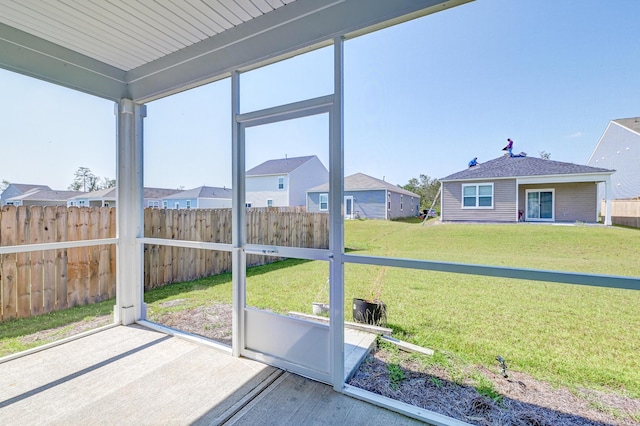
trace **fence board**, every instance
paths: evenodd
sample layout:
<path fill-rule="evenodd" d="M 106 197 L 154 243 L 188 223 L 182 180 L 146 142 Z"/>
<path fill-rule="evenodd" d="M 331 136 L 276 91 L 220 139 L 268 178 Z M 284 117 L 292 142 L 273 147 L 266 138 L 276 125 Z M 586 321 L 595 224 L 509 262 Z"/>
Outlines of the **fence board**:
<path fill-rule="evenodd" d="M 44 308 L 43 280 L 44 260 L 44 251 L 35 251 L 30 253 L 30 294 L 31 302 L 29 316 L 34 315 L 38 315 L 42 313 Z M 39 206 L 30 208 L 29 241 L 30 244 L 37 244 L 43 242 L 44 222 L 44 208 Z"/>
<path fill-rule="evenodd" d="M 2 279 L 2 319 L 5 320 L 15 318 L 17 314 L 16 263 L 17 255 L 13 253 L 2 255 L 2 269 L 1 273 Z M 2 229 L 0 246 L 8 246 L 17 244 L 17 215 L 15 206 L 4 206 L 2 209 L 2 214 L 0 226 Z"/>
<path fill-rule="evenodd" d="M 81 264 L 82 248 L 69 248 L 67 251 L 67 274 L 68 278 L 67 301 L 69 307 L 73 307 L 79 305 L 82 298 L 82 285 L 81 281 L 82 277 Z M 68 211 L 67 224 L 67 241 L 76 241 L 79 235 L 80 221 L 80 209 L 77 207 L 70 207 Z"/>
<path fill-rule="evenodd" d="M 100 298 L 99 266 L 100 250 L 99 246 L 87 247 L 88 268 L 87 272 L 88 288 L 88 303 L 96 303 Z M 98 239 L 100 232 L 100 208 L 91 208 L 86 209 L 88 217 L 87 230 L 89 239 Z"/>
<path fill-rule="evenodd" d="M 56 288 L 55 292 L 56 296 L 56 310 L 66 309 L 69 305 L 68 296 L 69 290 L 68 263 L 67 249 L 58 249 L 56 252 Z M 71 212 L 66 207 L 60 206 L 56 208 L 56 242 L 61 242 L 68 241 L 67 232 L 68 213 Z"/>
<path fill-rule="evenodd" d="M 56 303 L 56 250 L 47 250 L 43 252 L 43 312 L 48 313 L 54 310 Z M 56 220 L 56 212 L 57 208 L 54 206 L 45 206 L 43 216 L 43 224 L 42 243 L 49 243 L 56 242 L 56 231 L 57 227 Z"/>
<path fill-rule="evenodd" d="M 16 314 L 18 318 L 24 318 L 30 316 L 31 307 L 30 306 L 30 258 L 31 253 L 18 253 L 16 257 L 16 285 L 17 297 Z M 17 208 L 17 245 L 23 245 L 29 243 L 29 225 L 30 219 L 29 214 L 30 210 L 25 208 Z"/>

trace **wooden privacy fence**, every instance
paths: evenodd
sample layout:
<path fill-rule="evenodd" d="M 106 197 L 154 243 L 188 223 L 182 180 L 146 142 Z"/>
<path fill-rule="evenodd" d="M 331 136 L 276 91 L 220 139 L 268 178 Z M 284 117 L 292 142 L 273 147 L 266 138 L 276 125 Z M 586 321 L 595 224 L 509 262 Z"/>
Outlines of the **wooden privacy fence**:
<path fill-rule="evenodd" d="M 23 318 L 83 304 L 95 303 L 115 296 L 115 244 L 97 246 L 14 253 L 0 255 L 0 286 L 1 316 L 3 320 L 18 317 Z M 24 207 L 4 206 L 0 212 L 0 246 L 62 242 L 115 237 L 115 212 L 108 208 L 85 208 L 52 206 Z"/>
<path fill-rule="evenodd" d="M 22 318 L 80 305 L 93 303 L 115 297 L 116 267 L 116 244 L 5 254 L 0 254 L 0 320 Z M 115 209 L 104 207 L 85 208 L 48 206 L 44 207 L 4 206 L 0 212 L 0 246 L 4 246 L 110 238 L 115 237 Z M 255 244 L 328 249 L 328 215 L 291 210 L 251 208 L 247 210 L 247 243 Z M 146 290 L 171 283 L 184 281 L 231 271 L 231 257 L 229 252 L 145 244 L 144 249 L 144 285 Z M 144 209 L 144 237 L 231 244 L 231 209 L 200 210 Z M 247 255 L 247 264 L 252 266 L 274 261 L 273 257 Z"/>
<path fill-rule="evenodd" d="M 628 199 L 612 200 L 612 208 L 611 217 L 613 225 L 622 225 L 636 228 L 640 228 L 640 198 Z M 602 202 L 601 208 L 601 212 L 605 212 L 605 202 Z"/>

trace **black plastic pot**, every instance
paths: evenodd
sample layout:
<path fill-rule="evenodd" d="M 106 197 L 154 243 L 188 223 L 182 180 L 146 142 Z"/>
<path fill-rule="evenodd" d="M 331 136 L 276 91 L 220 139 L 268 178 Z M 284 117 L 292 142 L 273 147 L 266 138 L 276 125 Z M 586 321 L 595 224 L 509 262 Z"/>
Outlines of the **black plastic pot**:
<path fill-rule="evenodd" d="M 385 327 L 387 322 L 386 305 L 381 301 L 368 301 L 364 299 L 354 298 L 353 301 L 353 321 L 360 323 L 378 326 Z"/>

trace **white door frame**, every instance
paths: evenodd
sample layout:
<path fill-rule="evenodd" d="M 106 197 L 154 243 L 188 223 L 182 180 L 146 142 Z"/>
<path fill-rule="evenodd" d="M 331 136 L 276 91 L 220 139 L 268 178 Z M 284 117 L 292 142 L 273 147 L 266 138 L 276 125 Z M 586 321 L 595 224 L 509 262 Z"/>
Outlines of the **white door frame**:
<path fill-rule="evenodd" d="M 355 215 L 354 210 L 354 197 L 352 196 L 345 196 L 344 199 L 344 213 L 345 219 L 354 219 Z M 350 207 L 350 212 L 348 212 L 348 207 Z"/>
<path fill-rule="evenodd" d="M 525 221 L 540 221 L 551 222 L 555 221 L 555 188 L 534 188 L 530 189 L 525 189 Z M 551 218 L 540 218 L 540 212 L 538 209 L 538 217 L 533 218 L 529 217 L 529 193 L 536 193 L 540 194 L 542 192 L 549 192 L 552 194 L 551 207 Z M 538 208 L 540 210 L 540 202 Z"/>

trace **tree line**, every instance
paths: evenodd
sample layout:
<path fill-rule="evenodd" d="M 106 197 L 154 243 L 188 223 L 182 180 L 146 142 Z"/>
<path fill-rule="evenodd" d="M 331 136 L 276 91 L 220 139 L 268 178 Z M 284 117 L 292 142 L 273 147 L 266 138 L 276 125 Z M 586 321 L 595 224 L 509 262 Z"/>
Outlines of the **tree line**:
<path fill-rule="evenodd" d="M 89 192 L 116 187 L 116 180 L 105 177 L 97 177 L 88 167 L 79 167 L 74 173 L 73 179 L 71 183 L 68 187 L 68 190 L 75 191 Z M 5 179 L 4 179 L 0 183 L 0 194 L 12 183 Z"/>

